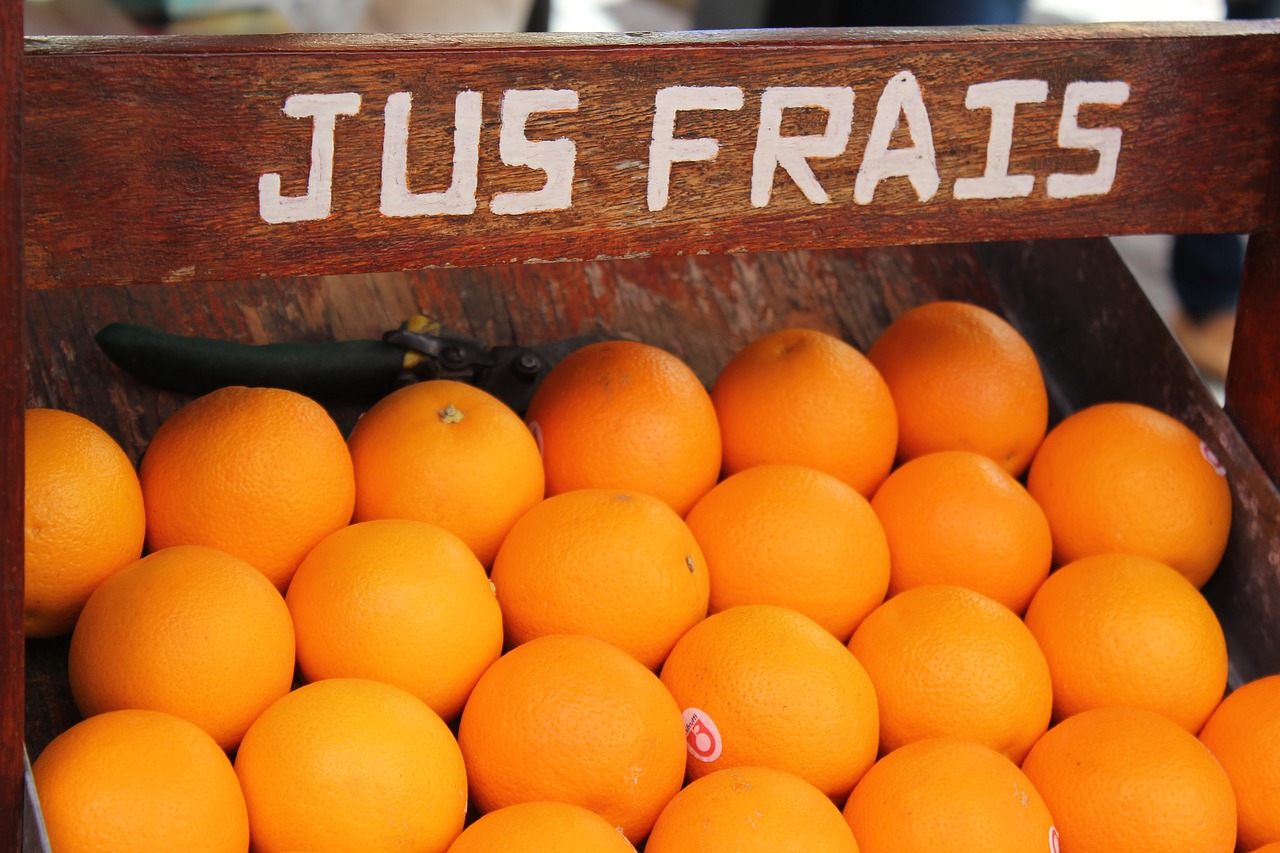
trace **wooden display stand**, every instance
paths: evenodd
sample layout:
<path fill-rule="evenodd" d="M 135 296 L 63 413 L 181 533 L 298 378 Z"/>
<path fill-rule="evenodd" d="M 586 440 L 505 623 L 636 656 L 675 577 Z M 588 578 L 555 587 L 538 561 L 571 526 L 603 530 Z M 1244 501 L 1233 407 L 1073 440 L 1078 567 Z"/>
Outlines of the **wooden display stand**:
<path fill-rule="evenodd" d="M 1096 401 L 1128 398 L 1169 412 L 1196 430 L 1229 471 L 1236 511 L 1226 560 L 1205 592 L 1225 625 L 1235 683 L 1280 670 L 1280 367 L 1280 23 L 1268 22 L 1125 26 L 778 31 L 662 35 L 35 39 L 22 44 L 20 0 L 1 2 L 0 412 L 3 687 L 0 691 L 0 821 L 5 849 L 20 848 L 24 744 L 32 756 L 77 718 L 65 684 L 65 640 L 24 643 L 22 632 L 22 409 L 29 404 L 67 408 L 99 422 L 136 461 L 158 424 L 187 399 L 134 382 L 96 351 L 93 332 L 117 319 L 253 342 L 377 337 L 419 309 L 490 343 L 536 343 L 592 331 L 633 335 L 679 354 L 707 382 L 747 340 L 778 327 L 804 325 L 835 333 L 863 348 L 902 310 L 935 298 L 967 299 L 998 310 L 1026 335 L 1043 363 L 1056 418 Z M 1249 232 L 1251 238 L 1225 411 L 1213 401 L 1103 235 Z M 344 426 L 359 412 L 334 406 Z"/>

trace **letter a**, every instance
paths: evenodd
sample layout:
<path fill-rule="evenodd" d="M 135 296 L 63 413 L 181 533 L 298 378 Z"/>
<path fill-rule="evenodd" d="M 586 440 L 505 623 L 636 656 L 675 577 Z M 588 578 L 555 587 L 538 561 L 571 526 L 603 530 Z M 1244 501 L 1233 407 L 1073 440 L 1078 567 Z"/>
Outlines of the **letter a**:
<path fill-rule="evenodd" d="M 893 77 L 886 85 L 879 100 L 867 146 L 855 183 L 855 202 L 865 205 L 872 202 L 877 185 L 886 177 L 908 177 L 921 203 L 927 201 L 936 193 L 940 183 L 929 117 L 923 101 L 919 85 L 912 72 L 904 70 Z M 912 147 L 890 150 L 889 145 L 900 115 L 905 115 Z"/>

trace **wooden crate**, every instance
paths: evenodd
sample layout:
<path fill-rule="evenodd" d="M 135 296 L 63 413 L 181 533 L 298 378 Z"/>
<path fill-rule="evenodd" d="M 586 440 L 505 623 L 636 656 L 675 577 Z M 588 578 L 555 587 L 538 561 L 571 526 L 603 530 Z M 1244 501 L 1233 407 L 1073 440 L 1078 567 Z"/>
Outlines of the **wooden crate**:
<path fill-rule="evenodd" d="M 708 383 L 736 348 L 770 329 L 803 325 L 830 331 L 864 348 L 906 308 L 937 298 L 967 299 L 997 310 L 1025 334 L 1043 363 L 1056 418 L 1103 399 L 1137 400 L 1188 422 L 1227 466 L 1236 510 L 1226 560 L 1206 592 L 1225 625 L 1235 683 L 1280 670 L 1280 443 L 1276 347 L 1280 316 L 1280 113 L 1280 26 L 1273 22 L 1181 25 L 742 32 L 666 35 L 39 39 L 20 45 L 20 3 L 6 0 L 4 10 L 0 247 L 4 489 L 0 493 L 5 582 L 0 630 L 8 677 L 0 697 L 0 822 L 17 850 L 24 743 L 33 755 L 77 718 L 65 682 L 66 639 L 23 643 L 21 609 L 21 410 L 26 404 L 64 407 L 100 422 L 136 461 L 159 422 L 187 399 L 131 380 L 96 351 L 93 332 L 118 319 L 251 342 L 376 337 L 419 309 L 490 343 L 537 343 L 581 333 L 629 334 L 674 351 Z M 1103 235 L 1239 231 L 1252 235 L 1225 412 L 1203 387 Z M 359 408 L 334 405 L 339 424 L 349 425 Z"/>

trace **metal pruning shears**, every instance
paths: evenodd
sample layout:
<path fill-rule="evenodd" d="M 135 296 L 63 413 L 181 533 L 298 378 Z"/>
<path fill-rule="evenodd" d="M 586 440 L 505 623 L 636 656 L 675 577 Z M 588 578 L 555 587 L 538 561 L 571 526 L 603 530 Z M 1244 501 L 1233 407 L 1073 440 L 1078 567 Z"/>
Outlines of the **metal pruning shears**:
<path fill-rule="evenodd" d="M 248 344 L 204 337 L 175 335 L 137 324 L 113 323 L 102 328 L 94 338 L 102 350 L 115 364 L 144 382 L 168 390 L 198 395 L 229 385 L 285 387 L 324 402 L 373 401 L 407 384 L 430 379 L 451 379 L 472 384 L 498 397 L 522 416 L 539 381 L 566 355 L 603 337 L 582 336 L 538 345 L 490 345 L 449 330 L 425 315 L 415 315 L 395 330 L 387 332 L 381 339 L 308 343 Z"/>

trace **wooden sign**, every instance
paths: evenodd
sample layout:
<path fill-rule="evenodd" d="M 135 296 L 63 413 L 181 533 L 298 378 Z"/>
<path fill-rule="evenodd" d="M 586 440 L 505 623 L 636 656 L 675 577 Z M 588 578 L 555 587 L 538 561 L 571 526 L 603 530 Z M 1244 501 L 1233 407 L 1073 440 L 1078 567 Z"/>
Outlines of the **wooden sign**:
<path fill-rule="evenodd" d="M 1127 233 L 1255 229 L 1273 222 L 1267 164 L 1280 124 L 1280 27 L 1270 23 L 1213 26 L 803 31 L 592 37 L 275 37 L 236 39 L 33 40 L 27 47 L 24 182 L 28 285 L 201 280 L 680 253 L 705 253 Z"/>

